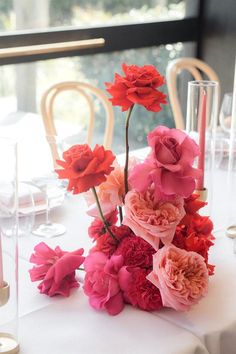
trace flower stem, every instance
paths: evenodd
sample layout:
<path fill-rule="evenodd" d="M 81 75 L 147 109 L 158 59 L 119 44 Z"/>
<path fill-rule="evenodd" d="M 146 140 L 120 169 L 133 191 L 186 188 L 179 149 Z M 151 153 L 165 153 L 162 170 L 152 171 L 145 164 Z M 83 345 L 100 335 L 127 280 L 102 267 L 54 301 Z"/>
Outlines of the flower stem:
<path fill-rule="evenodd" d="M 80 267 L 78 268 L 77 269 L 77 270 L 84 271 L 85 271 L 85 269 Z"/>
<path fill-rule="evenodd" d="M 125 194 L 127 194 L 128 190 L 128 171 L 129 153 L 129 143 L 128 138 L 129 122 L 132 110 L 134 106 L 135 105 L 132 105 L 129 110 L 127 116 L 126 120 L 125 135 L 126 154 L 125 159 L 124 176 L 124 182 L 125 190 Z"/>
<path fill-rule="evenodd" d="M 95 187 L 92 187 L 93 194 L 96 201 L 97 206 L 99 211 L 100 216 L 103 222 L 104 226 L 106 230 L 114 240 L 118 242 L 118 240 L 115 236 L 111 231 L 107 222 L 103 214 L 102 210 L 97 194 Z"/>
<path fill-rule="evenodd" d="M 122 208 L 120 205 L 118 208 L 119 212 L 120 224 L 122 224 L 123 219 L 123 215 Z"/>

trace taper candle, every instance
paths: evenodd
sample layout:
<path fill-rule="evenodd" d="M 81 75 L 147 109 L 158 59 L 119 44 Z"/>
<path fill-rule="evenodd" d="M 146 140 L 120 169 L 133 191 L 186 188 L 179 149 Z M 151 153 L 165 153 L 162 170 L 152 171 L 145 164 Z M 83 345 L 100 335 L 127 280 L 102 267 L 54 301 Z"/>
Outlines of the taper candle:
<path fill-rule="evenodd" d="M 4 285 L 3 276 L 3 264 L 2 249 L 1 234 L 0 232 L 0 287 L 1 289 Z"/>
<path fill-rule="evenodd" d="M 201 96 L 200 112 L 199 119 L 199 148 L 200 152 L 198 160 L 198 167 L 202 172 L 202 173 L 201 177 L 197 180 L 196 185 L 196 189 L 199 190 L 203 190 L 204 188 L 204 177 L 205 157 L 205 144 L 206 124 L 206 93 L 204 89 Z"/>

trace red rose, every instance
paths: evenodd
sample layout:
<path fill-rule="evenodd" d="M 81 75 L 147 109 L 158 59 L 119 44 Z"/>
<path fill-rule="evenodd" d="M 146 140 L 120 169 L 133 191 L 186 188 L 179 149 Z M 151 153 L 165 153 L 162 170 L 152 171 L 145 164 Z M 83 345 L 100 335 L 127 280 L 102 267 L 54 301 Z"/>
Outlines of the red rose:
<path fill-rule="evenodd" d="M 141 67 L 134 65 L 127 66 L 126 64 L 121 65 L 125 75 L 124 78 L 118 74 L 115 75 L 115 79 L 114 83 L 106 83 L 107 90 L 113 97 L 110 99 L 113 105 L 121 106 L 123 112 L 125 111 L 135 104 L 143 105 L 149 111 L 157 112 L 161 110 L 160 104 L 166 104 L 166 95 L 156 89 L 158 87 L 164 84 L 164 76 L 163 78 L 153 65 L 148 65 Z"/>
<path fill-rule="evenodd" d="M 89 237 L 90 237 L 95 240 L 99 237 L 106 232 L 106 230 L 104 224 L 102 220 L 96 218 L 91 224 L 88 229 L 88 231 Z M 117 216 L 118 213 L 116 208 L 116 210 L 111 213 L 110 214 L 105 216 L 108 226 L 115 225 L 118 219 Z"/>
<path fill-rule="evenodd" d="M 63 153 L 63 157 L 64 161 L 58 160 L 57 163 L 64 168 L 56 170 L 56 171 L 61 179 L 69 179 L 68 190 L 69 190 L 76 194 L 88 191 L 92 187 L 99 185 L 106 180 L 106 175 L 109 175 L 113 169 L 111 165 L 115 158 L 114 154 L 109 150 L 105 150 L 103 146 L 96 145 L 93 152 L 87 144 L 83 144 L 81 145 L 75 145 Z"/>
<path fill-rule="evenodd" d="M 159 289 L 148 280 L 146 278 L 150 271 L 144 269 L 127 267 L 123 267 L 120 271 L 120 286 L 124 293 L 124 297 L 126 302 L 131 304 L 131 305 L 147 311 L 160 310 L 163 306 L 162 301 Z"/>
<path fill-rule="evenodd" d="M 116 255 L 122 255 L 124 260 L 124 265 L 129 266 L 145 268 L 149 268 L 152 267 L 153 257 L 152 257 L 155 252 L 156 252 L 154 248 L 148 243 L 140 237 L 135 236 L 133 237 L 127 237 L 123 239 L 122 240 L 119 245 L 116 251 L 115 252 Z"/>
<path fill-rule="evenodd" d="M 132 231 L 125 225 L 117 226 L 114 225 L 110 227 L 111 232 L 114 234 L 117 240 L 113 239 L 109 233 L 107 232 L 103 234 L 96 240 L 96 245 L 89 251 L 92 252 L 102 252 L 108 256 L 110 256 L 114 253 L 117 248 L 119 243 L 124 237 L 128 237 L 132 235 Z"/>

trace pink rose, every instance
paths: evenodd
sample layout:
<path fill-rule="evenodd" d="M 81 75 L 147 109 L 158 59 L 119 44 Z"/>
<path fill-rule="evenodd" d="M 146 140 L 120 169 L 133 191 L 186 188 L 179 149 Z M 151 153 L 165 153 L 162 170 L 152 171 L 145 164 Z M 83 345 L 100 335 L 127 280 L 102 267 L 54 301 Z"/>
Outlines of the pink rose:
<path fill-rule="evenodd" d="M 170 129 L 163 126 L 159 126 L 148 134 L 148 143 L 152 149 L 150 154 L 142 164 L 135 166 L 130 176 L 129 181 L 132 187 L 141 192 L 144 192 L 150 185 L 154 184 L 157 198 L 164 197 L 168 198 L 171 197 L 180 196 L 185 198 L 191 195 L 195 188 L 195 179 L 200 177 L 201 171 L 192 167 L 194 160 L 199 154 L 199 149 L 196 143 L 186 134 L 182 131 L 177 129 Z"/>
<path fill-rule="evenodd" d="M 98 310 L 107 310 L 110 315 L 115 315 L 123 310 L 124 304 L 122 293 L 119 283 L 119 272 L 123 264 L 123 260 L 122 256 L 112 256 L 109 260 L 106 255 L 101 252 L 95 252 L 87 256 L 84 265 L 86 273 L 85 278 L 84 286 L 84 290 L 85 294 L 89 297 L 89 302 L 92 307 Z"/>
<path fill-rule="evenodd" d="M 190 306 L 197 303 L 202 297 L 206 295 L 208 288 L 208 271 L 203 257 L 194 252 L 187 252 L 186 250 L 180 249 L 172 245 L 168 246 L 165 246 L 159 250 L 153 257 L 153 271 L 146 277 L 160 290 L 162 301 L 164 306 L 173 308 L 178 311 L 188 310 Z"/>
<path fill-rule="evenodd" d="M 142 238 L 152 245 L 153 248 L 158 249 L 160 240 L 165 244 L 169 244 L 173 239 L 176 227 L 185 214 L 183 203 L 183 199 L 178 198 L 170 202 L 162 201 L 156 201 L 154 197 L 154 190 L 149 190 L 143 194 L 136 191 L 131 191 L 127 193 L 125 200 L 125 216 L 122 224 L 129 226 L 134 233 Z"/>
<path fill-rule="evenodd" d="M 54 250 L 49 247 L 43 242 L 34 247 L 35 253 L 31 255 L 30 262 L 36 264 L 36 266 L 29 270 L 31 281 L 35 281 L 42 280 L 38 287 L 41 293 L 51 296 L 57 295 L 59 294 L 63 296 L 69 296 L 70 290 L 72 288 L 80 287 L 75 277 L 75 271 L 83 262 L 85 258 L 82 256 L 84 251 L 85 250 L 81 249 L 71 252 L 66 252 L 61 250 L 58 245 Z"/>

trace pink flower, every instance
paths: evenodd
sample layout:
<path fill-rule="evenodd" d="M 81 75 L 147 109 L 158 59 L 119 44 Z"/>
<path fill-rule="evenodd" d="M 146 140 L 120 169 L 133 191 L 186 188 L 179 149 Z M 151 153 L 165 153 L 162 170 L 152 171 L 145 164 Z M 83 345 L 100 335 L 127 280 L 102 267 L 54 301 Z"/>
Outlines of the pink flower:
<path fill-rule="evenodd" d="M 101 252 L 95 252 L 87 256 L 84 265 L 86 273 L 84 285 L 84 290 L 85 294 L 89 297 L 89 302 L 91 306 L 97 310 L 107 310 L 110 315 L 115 315 L 123 310 L 124 304 L 122 293 L 119 283 L 119 272 L 123 264 L 123 260 L 122 256 L 112 256 L 109 260 L 106 255 Z"/>
<path fill-rule="evenodd" d="M 75 277 L 75 271 L 83 262 L 85 258 L 82 256 L 84 251 L 85 250 L 81 249 L 71 252 L 66 252 L 61 250 L 58 245 L 54 250 L 49 247 L 43 242 L 34 247 L 35 253 L 31 255 L 30 262 L 37 265 L 30 270 L 29 270 L 31 281 L 35 281 L 42 280 L 38 287 L 41 293 L 51 296 L 57 295 L 59 294 L 63 296 L 69 296 L 70 290 L 72 288 L 80 287 Z"/>
<path fill-rule="evenodd" d="M 168 246 L 165 246 L 159 250 L 153 257 L 153 270 L 147 277 L 160 291 L 164 307 L 165 306 L 170 307 L 181 311 L 188 310 L 190 306 L 196 304 L 202 297 L 206 295 L 208 288 L 208 271 L 203 257 L 194 252 L 187 252 L 186 250 L 180 249 L 172 245 Z"/>
<path fill-rule="evenodd" d="M 149 186 L 154 184 L 156 196 L 157 198 L 162 197 L 171 198 L 176 196 L 189 197 L 195 188 L 195 179 L 200 177 L 201 171 L 192 167 L 195 158 L 199 153 L 199 149 L 196 143 L 182 131 L 177 129 L 170 129 L 163 126 L 159 126 L 148 134 L 148 143 L 152 149 L 150 154 L 144 162 L 144 163 L 136 165 L 130 175 L 129 181 L 132 187 L 141 192 L 146 191 Z"/>
<path fill-rule="evenodd" d="M 141 237 L 149 243 L 150 243 L 156 251 L 159 247 L 160 240 L 165 244 L 169 244 L 173 239 L 176 227 L 185 214 L 183 206 L 183 199 L 179 198 L 170 202 L 162 201 L 156 201 L 154 197 L 154 190 L 149 190 L 143 194 L 136 191 L 131 191 L 127 193 L 125 200 L 125 216 L 123 222 L 126 225 L 130 227 L 133 232 Z"/>

